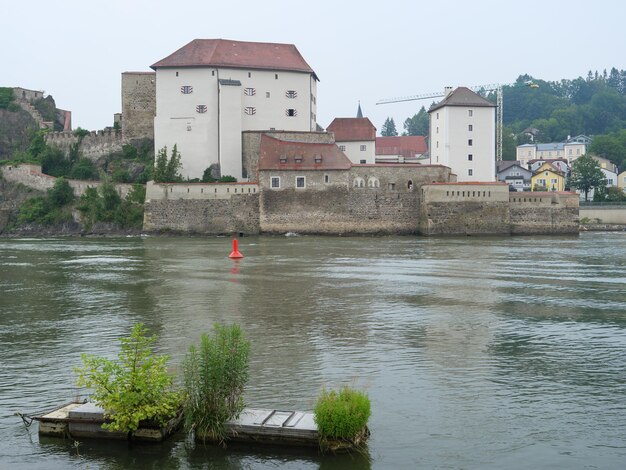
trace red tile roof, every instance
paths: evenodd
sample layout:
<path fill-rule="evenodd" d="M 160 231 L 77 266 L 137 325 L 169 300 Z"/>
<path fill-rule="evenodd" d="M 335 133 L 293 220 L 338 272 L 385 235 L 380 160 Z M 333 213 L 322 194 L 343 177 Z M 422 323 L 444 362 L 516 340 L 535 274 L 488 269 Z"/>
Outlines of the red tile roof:
<path fill-rule="evenodd" d="M 368 118 L 335 118 L 327 128 L 327 132 L 334 132 L 336 142 L 361 141 L 374 141 L 376 138 L 376 129 L 375 127 Z"/>
<path fill-rule="evenodd" d="M 393 136 L 391 137 L 376 137 L 376 155 L 399 155 L 408 158 L 413 158 L 418 154 L 423 154 L 427 153 L 428 149 L 426 142 L 426 138 L 423 136 Z"/>
<path fill-rule="evenodd" d="M 309 143 L 284 141 L 262 134 L 261 139 L 258 166 L 259 170 L 349 170 L 352 165 L 347 156 L 333 143 Z M 298 157 L 301 161 L 297 162 Z"/>
<path fill-rule="evenodd" d="M 221 39 L 195 39 L 170 55 L 150 66 L 155 70 L 160 67 L 191 67 L 204 66 L 269 70 L 282 70 L 311 73 L 317 79 L 315 72 L 307 63 L 294 45 L 288 44 L 249 42 L 236 41 Z"/>

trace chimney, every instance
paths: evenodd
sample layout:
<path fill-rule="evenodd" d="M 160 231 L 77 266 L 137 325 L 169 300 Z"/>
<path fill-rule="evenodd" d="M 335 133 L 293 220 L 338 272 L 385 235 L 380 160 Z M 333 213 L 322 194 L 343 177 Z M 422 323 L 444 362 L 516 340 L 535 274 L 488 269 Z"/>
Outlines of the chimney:
<path fill-rule="evenodd" d="M 452 92 L 453 91 L 453 87 L 449 86 L 445 86 L 447 87 L 444 87 L 444 97 L 445 97 L 449 96 Z"/>

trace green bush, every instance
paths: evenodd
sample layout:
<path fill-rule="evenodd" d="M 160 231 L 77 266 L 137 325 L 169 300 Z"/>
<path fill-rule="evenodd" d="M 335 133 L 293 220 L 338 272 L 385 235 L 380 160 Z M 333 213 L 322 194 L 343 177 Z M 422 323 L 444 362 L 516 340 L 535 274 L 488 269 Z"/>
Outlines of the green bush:
<path fill-rule="evenodd" d="M 117 191 L 114 185 L 109 182 L 104 182 L 98 189 L 94 188 L 88 188 L 80 199 L 77 209 L 81 212 L 84 224 L 88 228 L 97 222 L 103 222 L 114 223 L 124 228 L 141 228 L 143 224 L 145 189 L 142 185 L 134 185 L 126 198 L 122 200 Z"/>
<path fill-rule="evenodd" d="M 348 387 L 343 387 L 339 392 L 323 390 L 318 398 L 314 411 L 315 419 L 321 439 L 336 439 L 353 440 L 363 431 L 366 426 L 371 413 L 370 401 L 366 394 Z"/>
<path fill-rule="evenodd" d="M 82 354 L 83 367 L 74 368 L 78 378 L 78 385 L 93 388 L 93 400 L 105 410 L 105 417 L 112 421 L 102 428 L 130 433 L 137 430 L 141 421 L 151 420 L 162 426 L 177 414 L 182 400 L 179 392 L 172 390 L 173 378 L 168 372 L 166 365 L 168 357 L 155 355 L 153 351 L 156 336 L 147 336 L 147 330 L 142 323 L 135 325 L 129 337 L 120 339 L 121 347 L 117 360 L 113 360 L 86 354 Z"/>
<path fill-rule="evenodd" d="M 250 345 L 239 326 L 234 324 L 230 326 L 215 325 L 212 338 L 202 333 L 199 349 L 192 345 L 183 362 L 183 371 L 186 400 L 184 405 L 185 429 L 189 432 L 194 431 L 197 439 L 224 443 L 225 436 L 224 423 L 228 420 L 237 416 L 244 409 L 243 391 L 248 378 L 248 366 Z"/>
<path fill-rule="evenodd" d="M 40 196 L 28 199 L 22 203 L 19 210 L 17 220 L 18 224 L 31 223 L 37 223 L 45 225 L 49 225 L 57 223 L 67 222 L 72 220 L 71 211 L 65 208 L 74 198 L 73 190 L 63 178 L 59 178 L 51 189 L 48 190 L 46 196 Z"/>
<path fill-rule="evenodd" d="M 0 87 L 0 109 L 6 109 L 8 108 L 10 104 L 14 102 L 14 93 L 12 88 L 6 87 Z"/>
<path fill-rule="evenodd" d="M 218 182 L 226 183 L 231 182 L 237 182 L 237 180 L 235 177 L 228 175 L 224 175 L 218 179 Z"/>
<path fill-rule="evenodd" d="M 99 180 L 99 173 L 95 165 L 92 161 L 85 158 L 79 158 L 72 166 L 69 172 L 68 177 L 72 179 L 83 180 Z"/>

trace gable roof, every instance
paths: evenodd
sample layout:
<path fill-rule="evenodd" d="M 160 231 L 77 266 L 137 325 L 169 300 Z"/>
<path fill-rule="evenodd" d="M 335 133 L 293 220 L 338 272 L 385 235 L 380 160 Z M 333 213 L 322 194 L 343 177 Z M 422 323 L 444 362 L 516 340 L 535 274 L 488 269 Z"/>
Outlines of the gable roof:
<path fill-rule="evenodd" d="M 168 56 L 153 64 L 151 68 L 155 70 L 161 67 L 216 67 L 291 71 L 311 73 L 317 79 L 315 72 L 307 63 L 293 44 L 287 44 L 237 41 L 222 39 L 195 39 Z"/>
<path fill-rule="evenodd" d="M 284 141 L 262 134 L 261 138 L 258 165 L 258 170 L 349 170 L 352 165 L 348 157 L 333 143 L 312 143 Z M 296 162 L 296 157 L 301 157 L 301 162 Z M 283 164 L 280 159 L 285 160 Z"/>
<path fill-rule="evenodd" d="M 374 141 L 376 138 L 376 129 L 368 118 L 335 118 L 327 128 L 327 132 L 334 132 L 336 142 L 359 141 Z"/>
<path fill-rule="evenodd" d="M 425 154 L 428 150 L 425 136 L 387 136 L 385 137 L 376 137 L 376 155 L 399 155 L 408 158 L 413 158 L 418 154 Z"/>
<path fill-rule="evenodd" d="M 429 113 L 446 106 L 475 107 L 496 107 L 496 105 L 466 87 L 458 87 L 444 98 L 444 99 L 430 108 Z"/>
<path fill-rule="evenodd" d="M 503 160 L 504 161 L 498 161 L 496 164 L 496 168 L 498 173 L 502 172 L 514 166 L 516 166 L 525 171 L 529 173 L 531 173 L 532 172 L 520 164 L 520 162 L 516 160 L 511 161 L 507 161 Z"/>
<path fill-rule="evenodd" d="M 533 176 L 537 176 L 541 173 L 547 171 L 549 171 L 560 176 L 564 177 L 564 174 L 559 169 L 554 166 L 549 162 L 544 162 L 541 166 L 536 169 L 533 175 Z"/>

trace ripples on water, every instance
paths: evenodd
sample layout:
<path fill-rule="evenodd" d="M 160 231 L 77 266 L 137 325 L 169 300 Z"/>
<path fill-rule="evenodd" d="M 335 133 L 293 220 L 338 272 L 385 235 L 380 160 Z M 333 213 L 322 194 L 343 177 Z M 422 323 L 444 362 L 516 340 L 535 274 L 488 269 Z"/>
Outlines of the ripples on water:
<path fill-rule="evenodd" d="M 246 258 L 238 264 L 228 259 L 229 239 L 163 238 L 104 240 L 0 240 L 0 433 L 0 464 L 27 468 L 131 468 L 320 468 L 412 468 L 597 467 L 619 469 L 626 456 L 626 416 L 624 402 L 626 387 L 626 234 L 584 234 L 579 238 L 543 238 L 539 237 L 432 239 L 394 238 L 246 238 L 239 245 Z M 27 431 L 11 413 L 48 408 L 77 394 L 71 367 L 79 364 L 81 352 L 113 357 L 117 353 L 118 341 L 139 320 L 159 334 L 159 350 L 171 355 L 175 373 L 189 345 L 216 322 L 240 322 L 252 342 L 251 379 L 246 398 L 252 406 L 311 409 L 319 388 L 352 382 L 367 389 L 372 401 L 370 463 L 362 457 L 328 457 L 243 450 L 192 449 L 181 438 L 161 445 L 128 449 L 125 444 L 83 443 L 79 458 L 70 442 L 38 438 L 34 426 Z"/>

